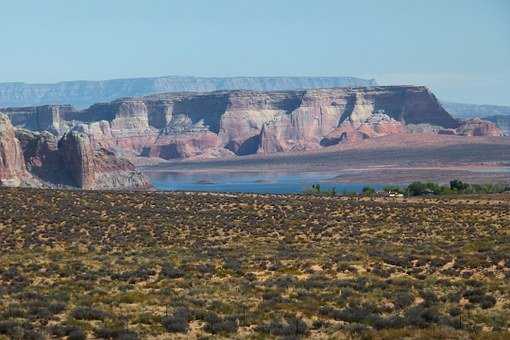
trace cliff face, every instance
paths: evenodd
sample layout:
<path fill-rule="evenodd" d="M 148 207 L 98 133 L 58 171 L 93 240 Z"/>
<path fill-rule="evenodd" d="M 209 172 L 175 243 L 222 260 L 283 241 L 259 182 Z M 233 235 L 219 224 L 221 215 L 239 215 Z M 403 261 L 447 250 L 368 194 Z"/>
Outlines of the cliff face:
<path fill-rule="evenodd" d="M 403 124 L 419 124 L 423 123 L 448 127 L 455 127 L 459 124 L 441 107 L 434 95 L 424 87 L 403 87 L 383 87 L 329 90 L 313 90 L 303 93 L 299 105 L 294 110 L 277 115 L 274 120 L 267 122 L 261 135 L 261 145 L 258 152 L 268 152 L 313 149 L 319 147 L 323 138 L 329 135 L 332 131 L 349 123 L 356 129 L 376 113 L 381 113 Z"/>
<path fill-rule="evenodd" d="M 23 129 L 14 129 L 6 115 L 0 113 L 0 185 L 13 186 L 74 187 L 86 189 L 146 189 L 151 187 L 149 182 L 135 169 L 134 165 L 127 160 L 116 156 L 113 152 L 97 146 L 88 134 L 74 130 L 66 133 L 60 140 L 54 135 L 46 131 L 41 133 Z"/>
<path fill-rule="evenodd" d="M 21 147 L 23 151 L 23 156 L 26 168 L 31 174 L 45 182 L 63 185 L 70 183 L 62 170 L 66 166 L 62 163 L 58 147 L 58 138 L 54 135 L 46 131 L 39 133 L 24 129 L 16 129 L 16 137 L 20 142 Z"/>
<path fill-rule="evenodd" d="M 4 114 L 0 113 L 0 185 L 13 186 L 18 186 L 23 178 L 28 176 L 24 162 L 22 150 L 19 142 L 16 138 L 14 129 L 8 118 Z"/>
<path fill-rule="evenodd" d="M 183 144 L 188 145 L 188 152 L 172 152 L 164 158 L 182 158 L 188 155 L 199 156 L 224 148 L 238 155 L 244 155 L 263 152 L 278 152 L 296 150 L 308 150 L 318 148 L 323 138 L 346 121 L 358 126 L 375 112 L 381 112 L 405 124 L 427 123 L 447 127 L 455 127 L 459 124 L 441 107 L 434 96 L 424 87 L 401 86 L 403 87 L 385 87 L 268 92 L 234 91 L 197 94 L 167 94 L 150 96 L 137 99 L 123 99 L 110 103 L 110 109 L 92 107 L 82 113 L 82 117 L 94 117 L 109 120 L 116 143 L 124 139 L 125 133 L 147 136 L 148 130 L 157 135 L 152 144 L 142 146 L 152 155 L 158 153 L 151 150 L 164 148 L 174 150 L 182 149 Z M 126 111 L 132 112 L 133 120 L 126 119 Z M 173 142 L 169 136 L 181 140 Z M 213 133 L 218 137 L 215 142 Z"/>
<path fill-rule="evenodd" d="M 74 119 L 73 114 L 77 111 L 70 105 L 43 105 L 45 106 L 29 107 L 18 107 L 2 109 L 4 113 L 8 115 L 10 119 L 15 126 L 20 126 L 28 129 L 41 131 L 45 130 L 52 131 L 56 131 L 64 126 L 63 125 L 65 121 L 69 121 Z"/>
<path fill-rule="evenodd" d="M 77 131 L 70 131 L 61 138 L 58 144 L 58 149 L 68 175 L 77 187 L 88 189 L 145 189 L 151 186 L 140 173 L 136 171 L 134 165 L 125 159 L 116 157 L 113 152 L 102 148 L 95 148 L 88 134 Z"/>
<path fill-rule="evenodd" d="M 225 157 L 236 155 L 306 150 L 311 150 L 339 142 L 355 142 L 363 136 L 370 138 L 387 133 L 401 133 L 406 124 L 427 124 L 453 130 L 460 126 L 460 122 L 452 118 L 441 106 L 434 95 L 426 87 L 414 86 L 376 86 L 374 87 L 319 89 L 292 91 L 261 92 L 257 91 L 223 91 L 204 93 L 168 93 L 136 98 L 122 98 L 109 103 L 96 104 L 82 111 L 59 107 L 59 112 L 54 121 L 45 122 L 39 126 L 59 126 L 58 133 L 62 134 L 71 126 L 89 135 L 91 144 L 96 148 L 114 150 L 132 155 L 153 156 L 167 159 L 182 158 Z M 26 108 L 22 112 L 18 109 L 8 111 L 12 120 L 23 126 L 30 126 L 34 116 L 26 113 L 39 110 Z M 378 115 L 386 118 L 376 123 Z M 72 120 L 82 121 L 77 126 Z"/>
<path fill-rule="evenodd" d="M 32 106 L 48 104 L 71 104 L 78 107 L 86 107 L 98 102 L 112 101 L 117 98 L 129 96 L 142 96 L 154 93 L 191 91 L 198 92 L 242 89 L 264 91 L 305 89 L 306 88 L 318 88 L 368 86 L 376 86 L 376 81 L 350 77 L 241 77 L 219 78 L 169 76 L 167 77 L 123 79 L 100 81 L 73 81 L 50 84 L 0 83 L 0 107 L 15 106 Z"/>

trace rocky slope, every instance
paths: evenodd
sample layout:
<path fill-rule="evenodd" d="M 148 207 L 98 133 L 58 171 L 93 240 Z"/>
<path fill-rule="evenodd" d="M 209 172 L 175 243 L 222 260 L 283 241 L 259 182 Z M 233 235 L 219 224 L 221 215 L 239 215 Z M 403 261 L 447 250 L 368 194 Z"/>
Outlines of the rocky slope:
<path fill-rule="evenodd" d="M 114 153 L 106 149 L 102 148 L 94 149 L 94 145 L 91 141 L 89 135 L 85 133 L 77 131 L 70 131 L 61 138 L 58 144 L 59 151 L 68 176 L 72 179 L 76 186 L 86 189 L 145 189 L 151 186 L 140 173 L 136 171 L 134 165 L 127 160 L 122 158 L 116 157 Z"/>
<path fill-rule="evenodd" d="M 15 130 L 6 115 L 0 113 L 0 185 L 7 186 L 64 187 L 75 187 L 85 189 L 150 189 L 150 183 L 134 167 L 128 160 L 117 157 L 113 152 L 99 147 L 92 142 L 88 134 L 73 130 L 66 133 L 58 140 L 57 136 L 46 131 L 42 132 L 36 132 L 24 129 Z"/>
<path fill-rule="evenodd" d="M 192 91 L 198 92 L 239 89 L 265 91 L 317 88 L 368 86 L 376 85 L 376 81 L 350 77 L 240 77 L 220 78 L 169 76 L 165 77 L 122 79 L 99 81 L 73 81 L 49 84 L 0 83 L 0 107 L 15 106 L 32 106 L 48 104 L 71 104 L 78 107 L 86 107 L 98 102 L 110 101 L 120 97 L 133 96 L 142 96 L 154 93 Z"/>

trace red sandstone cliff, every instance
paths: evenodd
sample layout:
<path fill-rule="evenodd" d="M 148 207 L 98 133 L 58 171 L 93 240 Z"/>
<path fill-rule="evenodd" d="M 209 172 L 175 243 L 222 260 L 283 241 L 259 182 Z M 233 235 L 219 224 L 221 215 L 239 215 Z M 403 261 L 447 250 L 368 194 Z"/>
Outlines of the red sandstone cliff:
<path fill-rule="evenodd" d="M 14 129 L 8 118 L 4 114 L 0 113 L 0 185 L 13 186 L 18 186 L 23 178 L 28 176 L 24 162 L 22 150 L 19 142 L 16 138 Z"/>

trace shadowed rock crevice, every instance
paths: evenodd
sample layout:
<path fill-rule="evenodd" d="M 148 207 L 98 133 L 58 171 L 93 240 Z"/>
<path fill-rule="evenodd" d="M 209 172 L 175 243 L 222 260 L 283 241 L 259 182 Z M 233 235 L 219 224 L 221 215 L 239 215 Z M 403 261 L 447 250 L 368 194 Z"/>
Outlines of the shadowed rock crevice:
<path fill-rule="evenodd" d="M 256 154 L 260 146 L 260 139 L 261 139 L 260 135 L 256 135 L 247 139 L 241 144 L 239 145 L 235 142 L 231 142 L 226 145 L 225 148 L 233 152 L 237 155 L 241 156 L 245 155 Z"/>

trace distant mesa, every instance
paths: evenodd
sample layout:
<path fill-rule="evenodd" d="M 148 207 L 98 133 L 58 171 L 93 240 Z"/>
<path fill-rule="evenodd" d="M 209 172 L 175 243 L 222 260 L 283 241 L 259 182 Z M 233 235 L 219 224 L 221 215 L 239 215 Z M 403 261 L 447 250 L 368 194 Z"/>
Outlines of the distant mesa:
<path fill-rule="evenodd" d="M 120 79 L 97 81 L 69 81 L 50 84 L 0 83 L 0 107 L 18 106 L 39 106 L 47 104 L 70 104 L 79 108 L 84 108 L 98 102 L 107 102 L 123 97 L 143 96 L 155 93 L 174 92 L 206 92 L 222 90 L 231 90 L 240 89 L 262 91 L 290 90 L 320 88 L 374 86 L 378 84 L 372 79 L 364 79 L 352 77 L 202 77 L 180 76 L 166 76 L 164 77 Z"/>

